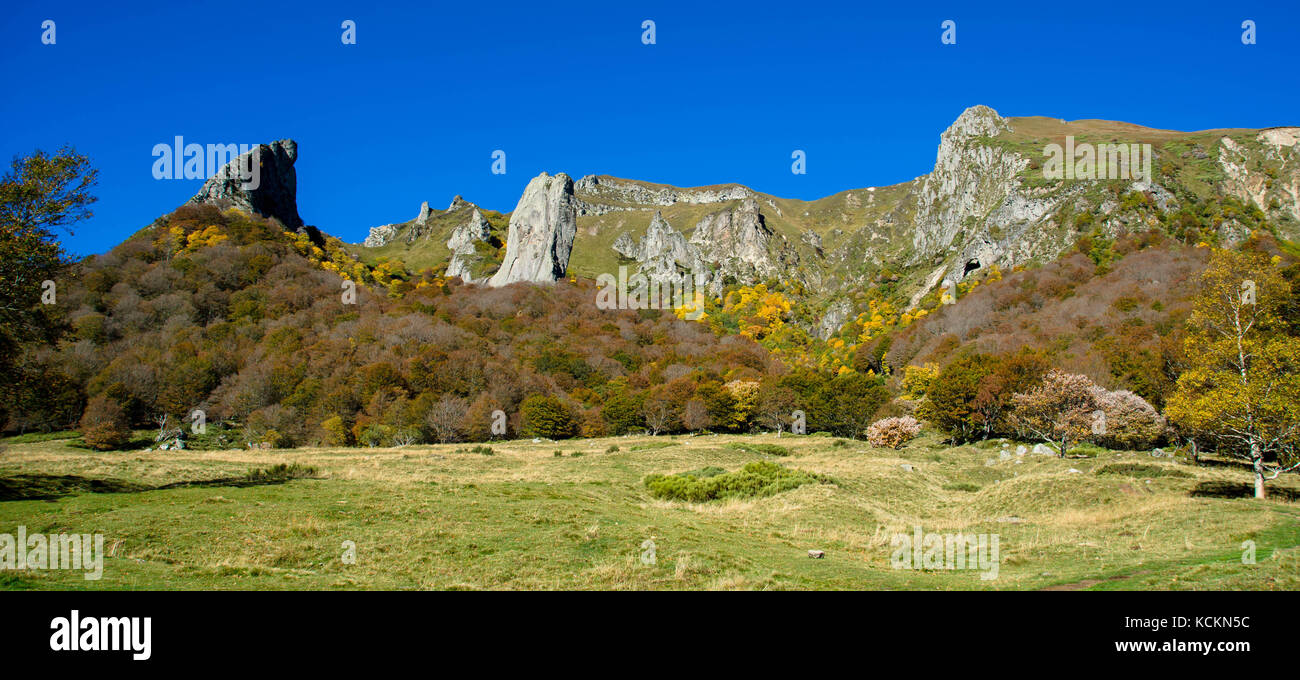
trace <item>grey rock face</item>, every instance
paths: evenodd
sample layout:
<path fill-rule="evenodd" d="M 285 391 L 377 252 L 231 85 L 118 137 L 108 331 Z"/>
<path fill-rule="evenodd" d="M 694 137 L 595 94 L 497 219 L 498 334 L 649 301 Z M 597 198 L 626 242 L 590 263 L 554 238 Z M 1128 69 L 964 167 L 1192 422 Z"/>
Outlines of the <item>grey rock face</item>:
<path fill-rule="evenodd" d="M 689 243 L 696 246 L 703 261 L 717 264 L 719 276 L 715 279 L 720 286 L 724 276 L 731 276 L 742 282 L 750 283 L 776 275 L 778 267 L 769 251 L 773 246 L 774 234 L 766 224 L 757 204 L 753 199 L 746 199 L 734 209 L 706 215 L 697 225 Z"/>
<path fill-rule="evenodd" d="M 366 247 L 381 247 L 393 241 L 403 229 L 409 225 L 413 228 L 407 231 L 407 243 L 413 242 L 422 232 L 420 228 L 426 225 L 432 214 L 427 202 L 422 202 L 418 216 L 409 222 L 382 225 L 370 228 L 367 238 L 361 244 Z"/>
<path fill-rule="evenodd" d="M 562 277 L 566 270 L 577 229 L 577 215 L 573 180 L 563 172 L 553 176 L 543 173 L 530 181 L 511 216 L 504 259 L 501 267 L 488 282 L 489 286 L 498 287 L 518 282 L 550 283 Z"/>
<path fill-rule="evenodd" d="M 639 245 L 630 234 L 624 232 L 617 238 L 612 246 L 613 249 L 622 256 L 629 259 L 639 260 L 641 251 Z"/>
<path fill-rule="evenodd" d="M 295 140 L 285 139 L 261 145 L 227 164 L 206 181 L 189 203 L 228 206 L 278 220 L 287 227 L 297 229 L 303 226 L 296 204 L 296 174 L 293 166 L 297 157 L 297 146 Z M 256 167 L 256 181 L 243 179 L 252 167 Z"/>
<path fill-rule="evenodd" d="M 490 225 L 481 215 L 475 207 L 468 221 L 454 230 L 447 243 L 447 247 L 452 252 L 446 273 L 447 277 L 457 276 L 466 282 L 473 282 L 470 271 L 471 265 L 478 260 L 475 242 L 488 242 L 490 235 Z"/>
<path fill-rule="evenodd" d="M 992 137 L 1011 129 L 1009 123 L 988 106 L 975 106 L 966 110 L 942 135 L 934 169 L 924 180 L 918 198 L 914 247 L 919 255 L 929 255 L 948 247 L 969 219 L 980 219 L 999 205 L 1015 185 L 1017 172 L 1029 163 L 1028 159 L 978 143 L 981 138 Z"/>
<path fill-rule="evenodd" d="M 583 196 L 577 200 L 579 215 L 604 215 L 612 212 L 641 210 L 649 206 L 667 207 L 678 203 L 697 204 L 712 204 L 755 197 L 754 191 L 740 185 L 728 185 L 711 188 L 689 189 L 650 185 L 613 178 L 605 178 L 589 175 L 575 183 L 575 191 Z"/>
<path fill-rule="evenodd" d="M 685 236 L 676 230 L 662 217 L 661 213 L 656 212 L 638 247 L 643 273 L 653 279 L 662 279 L 677 274 L 679 268 L 701 274 L 703 270 L 698 250 L 690 245 Z"/>
<path fill-rule="evenodd" d="M 824 340 L 829 339 L 845 323 L 852 311 L 852 307 L 849 301 L 844 299 L 838 299 L 830 305 L 827 311 L 820 321 L 817 328 L 817 336 Z"/>
<path fill-rule="evenodd" d="M 692 289 L 700 289 L 708 284 L 709 274 L 696 247 L 688 242 L 685 236 L 676 230 L 656 211 L 643 237 L 637 242 L 627 233 L 622 233 L 612 246 L 614 250 L 624 257 L 635 260 L 640 264 L 639 272 L 653 281 L 675 285 L 685 285 L 683 277 L 689 276 Z"/>
<path fill-rule="evenodd" d="M 698 222 L 690 240 L 676 230 L 657 211 L 639 242 L 627 233 L 621 234 L 612 246 L 617 253 L 641 264 L 640 272 L 653 279 L 663 280 L 686 272 L 693 274 L 694 284 L 715 295 L 720 293 L 727 276 L 747 285 L 790 269 L 798 264 L 798 256 L 783 237 L 778 236 L 767 226 L 755 200 L 747 197 L 736 207 L 707 215 Z"/>
<path fill-rule="evenodd" d="M 370 228 L 368 235 L 363 242 L 364 247 L 380 247 L 392 241 L 403 224 L 386 224 Z"/>

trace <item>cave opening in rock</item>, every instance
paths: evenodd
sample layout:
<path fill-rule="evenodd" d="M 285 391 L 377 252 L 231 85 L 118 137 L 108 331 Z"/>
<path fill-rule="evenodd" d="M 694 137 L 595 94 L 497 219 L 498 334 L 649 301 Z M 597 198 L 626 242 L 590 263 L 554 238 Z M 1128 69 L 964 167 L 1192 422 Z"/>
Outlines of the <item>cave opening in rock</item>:
<path fill-rule="evenodd" d="M 965 265 L 963 273 L 963 278 L 971 272 L 980 268 L 980 263 L 978 259 L 970 259 Z"/>

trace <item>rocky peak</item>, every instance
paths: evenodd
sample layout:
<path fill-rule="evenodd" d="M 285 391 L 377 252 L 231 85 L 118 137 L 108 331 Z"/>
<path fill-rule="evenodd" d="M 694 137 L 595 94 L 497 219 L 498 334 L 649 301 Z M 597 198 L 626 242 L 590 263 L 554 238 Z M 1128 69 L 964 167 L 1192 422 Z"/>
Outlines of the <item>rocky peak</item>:
<path fill-rule="evenodd" d="M 697 249 L 702 260 L 718 264 L 718 273 L 713 282 L 718 286 L 728 275 L 743 283 L 752 283 L 778 274 L 778 264 L 787 250 L 784 243 L 776 243 L 772 230 L 767 226 L 756 201 L 747 197 L 734 208 L 709 214 L 698 222 L 690 240 Z"/>
<path fill-rule="evenodd" d="M 981 143 L 986 139 L 1011 130 L 1010 123 L 987 106 L 968 107 L 942 135 L 934 170 L 923 179 L 917 200 L 916 225 L 913 242 L 917 256 L 923 258 L 949 248 L 970 219 L 982 221 L 983 217 L 998 207 L 1018 186 L 1017 173 L 1028 165 L 1030 159 Z"/>
<path fill-rule="evenodd" d="M 386 224 L 370 228 L 367 238 L 361 244 L 366 247 L 381 247 L 393 241 L 403 229 L 409 225 L 413 227 L 408 233 L 406 241 L 410 243 L 421 233 L 418 228 L 424 226 L 432 216 L 432 212 L 427 202 L 422 202 L 419 212 L 416 218 L 407 222 Z"/>
<path fill-rule="evenodd" d="M 628 233 L 621 234 L 612 247 L 625 257 L 635 260 L 641 264 L 640 271 L 652 279 L 663 280 L 677 275 L 680 269 L 689 270 L 698 276 L 704 273 L 698 249 L 691 245 L 683 234 L 672 227 L 663 217 L 661 211 L 656 211 L 643 237 L 636 243 Z"/>
<path fill-rule="evenodd" d="M 577 230 L 577 214 L 573 180 L 564 172 L 551 176 L 544 172 L 530 181 L 511 216 L 506 244 L 506 251 L 501 267 L 487 283 L 495 288 L 517 282 L 551 283 L 565 275 Z"/>
<path fill-rule="evenodd" d="M 261 144 L 227 164 L 206 181 L 189 203 L 194 204 L 211 204 L 223 207 L 232 207 L 248 212 L 276 219 L 288 228 L 297 229 L 304 225 L 296 206 L 296 174 L 293 166 L 297 157 L 297 145 L 294 140 L 284 139 L 268 144 Z M 250 168 L 255 168 L 250 179 L 245 179 Z"/>
<path fill-rule="evenodd" d="M 1002 117 L 992 108 L 982 105 L 976 105 L 966 109 L 941 135 L 941 139 L 948 139 L 954 141 L 977 137 L 993 137 L 1005 131 L 1010 132 L 1012 128 L 1008 120 Z"/>
<path fill-rule="evenodd" d="M 483 218 L 478 209 L 474 208 L 468 220 L 453 231 L 447 243 L 447 247 L 451 254 L 446 273 L 447 277 L 456 276 L 467 282 L 472 282 L 472 267 L 479 259 L 476 242 L 488 242 L 491 237 L 490 224 Z"/>

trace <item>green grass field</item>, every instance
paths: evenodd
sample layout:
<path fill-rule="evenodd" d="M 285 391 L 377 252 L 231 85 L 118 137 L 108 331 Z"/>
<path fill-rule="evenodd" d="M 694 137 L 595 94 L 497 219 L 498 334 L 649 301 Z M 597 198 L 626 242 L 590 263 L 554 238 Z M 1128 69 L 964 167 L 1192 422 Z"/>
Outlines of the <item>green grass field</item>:
<path fill-rule="evenodd" d="M 1269 501 L 1251 500 L 1247 471 L 1223 462 L 1200 466 L 1140 453 L 1095 452 L 1094 457 L 1062 459 L 1031 454 L 1000 461 L 1000 442 L 950 448 L 928 434 L 897 452 L 825 437 L 721 436 L 493 442 L 491 455 L 470 452 L 472 444 L 339 450 L 91 452 L 72 439 L 21 438 L 0 442 L 0 533 L 103 533 L 107 552 L 101 581 L 87 581 L 79 571 L 0 571 L 0 589 L 1291 589 L 1300 587 L 1300 483 L 1294 476 L 1273 482 Z M 816 474 L 821 480 L 768 496 L 691 503 L 656 499 L 645 487 L 646 476 L 712 468 L 734 471 L 758 460 Z M 925 532 L 998 534 L 1000 546 L 999 578 L 984 581 L 975 570 L 912 570 L 891 568 L 891 537 L 920 525 Z M 310 478 L 249 477 L 249 471 L 285 463 L 316 468 Z M 1257 564 L 1242 564 L 1242 543 L 1255 541 Z M 656 563 L 642 564 L 642 544 L 653 539 Z M 344 540 L 356 543 L 355 564 L 344 564 Z M 769 455 L 761 444 L 786 446 L 790 456 Z M 809 559 L 808 550 L 825 550 L 825 559 Z"/>

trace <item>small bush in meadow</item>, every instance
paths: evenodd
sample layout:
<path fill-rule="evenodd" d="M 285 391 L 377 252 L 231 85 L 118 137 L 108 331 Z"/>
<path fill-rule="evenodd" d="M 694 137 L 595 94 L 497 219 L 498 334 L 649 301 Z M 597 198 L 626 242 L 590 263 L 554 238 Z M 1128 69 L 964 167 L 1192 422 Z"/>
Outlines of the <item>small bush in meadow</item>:
<path fill-rule="evenodd" d="M 293 479 L 313 478 L 317 476 L 317 468 L 296 463 L 288 464 L 281 463 L 267 468 L 251 468 L 246 476 L 247 481 L 264 482 L 287 481 Z"/>
<path fill-rule="evenodd" d="M 661 499 L 694 502 L 704 502 L 721 499 L 766 497 L 810 483 L 833 483 L 831 479 L 822 475 L 784 467 L 768 461 L 757 461 L 746 464 L 739 470 L 732 472 L 722 472 L 720 468 L 711 467 L 700 470 L 672 475 L 650 475 L 644 481 L 651 495 Z"/>
<path fill-rule="evenodd" d="M 128 420 L 123 408 L 114 400 L 103 395 L 98 395 L 90 400 L 79 423 L 79 427 L 84 443 L 97 450 L 110 450 L 120 448 L 130 440 L 131 434 Z"/>
<path fill-rule="evenodd" d="M 896 449 L 901 449 L 904 444 L 917 436 L 921 429 L 920 424 L 916 419 L 910 416 L 901 416 L 882 419 L 871 424 L 866 431 L 868 442 L 877 447 Z"/>
<path fill-rule="evenodd" d="M 605 451 L 605 453 L 615 453 L 620 450 L 619 446 L 615 445 L 610 445 Z"/>
<path fill-rule="evenodd" d="M 791 453 L 789 449 L 783 446 L 772 444 L 741 442 L 734 442 L 726 445 L 728 448 L 743 451 L 747 453 L 757 453 L 775 456 L 789 456 Z"/>

